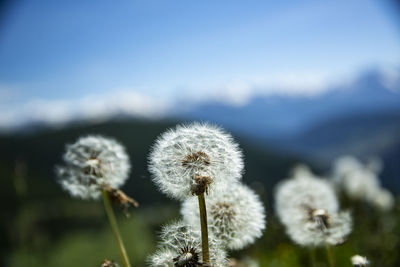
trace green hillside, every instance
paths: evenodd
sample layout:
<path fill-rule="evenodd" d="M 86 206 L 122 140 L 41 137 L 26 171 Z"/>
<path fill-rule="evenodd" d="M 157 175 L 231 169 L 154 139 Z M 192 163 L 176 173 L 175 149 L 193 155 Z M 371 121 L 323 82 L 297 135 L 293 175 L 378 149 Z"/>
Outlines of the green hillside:
<path fill-rule="evenodd" d="M 119 256 L 104 213 L 101 202 L 72 199 L 67 193 L 61 190 L 55 179 L 54 166 L 59 163 L 66 143 L 72 143 L 80 136 L 90 134 L 99 134 L 115 138 L 125 145 L 130 155 L 132 167 L 131 177 L 122 190 L 139 201 L 142 205 L 137 209 L 130 209 L 131 217 L 127 218 L 121 212 L 117 212 L 122 231 L 133 266 L 145 266 L 146 257 L 153 252 L 157 243 L 157 233 L 161 225 L 179 216 L 179 204 L 166 198 L 156 188 L 150 178 L 147 169 L 147 156 L 152 143 L 159 134 L 177 123 L 172 121 L 157 121 L 121 120 L 112 122 L 87 125 L 74 125 L 61 129 L 47 129 L 33 134 L 0 136 L 0 189 L 2 214 L 1 219 L 0 240 L 1 244 L 0 266 L 16 267 L 21 266 L 43 267 L 64 266 L 98 266 L 104 258 L 119 260 Z M 309 266 L 309 250 L 294 246 L 273 214 L 273 207 L 271 199 L 273 188 L 277 181 L 286 176 L 291 166 L 299 160 L 290 156 L 277 153 L 233 133 L 244 152 L 246 172 L 242 180 L 257 191 L 267 208 L 267 229 L 262 239 L 248 249 L 232 254 L 239 259 L 248 255 L 260 262 L 261 266 Z M 348 258 L 355 253 L 368 254 L 380 266 L 398 266 L 398 255 L 392 251 L 399 251 L 400 241 L 392 233 L 400 230 L 400 220 L 397 212 L 389 214 L 381 214 L 367 207 L 362 207 L 354 211 L 356 227 L 348 243 L 334 250 L 338 266 L 350 266 Z M 320 267 L 327 266 L 323 249 L 318 249 L 316 255 Z"/>
<path fill-rule="evenodd" d="M 127 120 L 114 122 L 88 125 L 77 125 L 57 130 L 47 130 L 36 134 L 5 136 L 0 137 L 0 165 L 7 177 L 11 177 L 16 163 L 21 161 L 26 167 L 26 171 L 29 178 L 27 181 L 30 197 L 55 197 L 63 194 L 54 180 L 54 166 L 61 161 L 62 154 L 67 143 L 73 143 L 78 137 L 91 134 L 98 134 L 117 139 L 125 146 L 130 156 L 132 167 L 131 176 L 124 188 L 126 192 L 133 195 L 143 203 L 152 203 L 165 200 L 164 196 L 158 192 L 151 181 L 147 169 L 147 157 L 152 144 L 159 134 L 176 124 L 176 122 L 136 121 Z M 297 161 L 293 158 L 266 151 L 264 147 L 260 148 L 250 144 L 246 139 L 233 134 L 243 150 L 245 157 L 245 174 L 243 179 L 249 184 L 253 182 L 261 183 L 267 187 L 266 191 L 270 190 L 272 185 L 287 174 L 287 169 Z M 12 192 L 5 186 L 1 186 L 2 194 L 11 196 Z M 11 183 L 11 179 L 3 179 L 2 184 L 6 185 Z"/>
<path fill-rule="evenodd" d="M 74 142 L 79 136 L 91 134 L 99 134 L 117 139 L 126 147 L 131 159 L 132 169 L 130 178 L 123 189 L 128 195 L 132 196 L 141 203 L 140 212 L 158 212 L 149 216 L 151 220 L 155 220 L 155 226 L 174 216 L 167 214 L 165 218 L 158 216 L 163 214 L 165 207 L 174 207 L 173 214 L 177 214 L 177 203 L 174 203 L 157 190 L 150 178 L 147 169 L 147 158 L 150 147 L 159 134 L 177 123 L 166 121 L 166 122 L 121 120 L 114 122 L 85 125 L 75 125 L 61 129 L 46 129 L 34 134 L 0 136 L 0 172 L 1 176 L 0 185 L 2 217 L 2 236 L 1 240 L 2 251 L 10 252 L 10 248 L 20 243 L 39 243 L 39 249 L 45 244 L 49 245 L 61 238 L 65 238 L 72 231 L 79 231 L 83 229 L 104 227 L 102 208 L 100 203 L 75 200 L 71 199 L 67 193 L 63 192 L 55 180 L 54 167 L 60 161 L 65 148 L 65 144 Z M 286 175 L 286 171 L 296 160 L 276 155 L 247 144 L 244 138 L 235 136 L 244 151 L 246 164 L 246 172 L 243 178 L 247 184 L 252 185 L 266 199 L 276 181 Z"/>

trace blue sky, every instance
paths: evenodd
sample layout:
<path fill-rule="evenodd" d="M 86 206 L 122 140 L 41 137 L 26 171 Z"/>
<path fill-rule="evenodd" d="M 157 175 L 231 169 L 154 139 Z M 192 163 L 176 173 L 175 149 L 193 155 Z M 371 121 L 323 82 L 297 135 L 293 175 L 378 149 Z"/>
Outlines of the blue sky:
<path fill-rule="evenodd" d="M 95 107 L 84 107 L 86 113 L 96 109 L 112 110 L 112 105 L 120 105 L 125 109 L 151 113 L 156 105 L 164 109 L 171 101 L 186 99 L 228 98 L 237 103 L 256 94 L 276 91 L 308 94 L 318 92 L 327 88 L 327 84 L 350 78 L 367 68 L 375 66 L 386 67 L 398 67 L 400 60 L 400 31 L 399 16 L 388 0 L 284 1 L 152 1 L 97 1 L 19 1 L 7 7 L 0 21 L 0 102 L 0 125 L 26 119 L 33 114 L 53 113 L 63 117 L 71 109 L 81 109 L 86 103 L 97 102 Z"/>

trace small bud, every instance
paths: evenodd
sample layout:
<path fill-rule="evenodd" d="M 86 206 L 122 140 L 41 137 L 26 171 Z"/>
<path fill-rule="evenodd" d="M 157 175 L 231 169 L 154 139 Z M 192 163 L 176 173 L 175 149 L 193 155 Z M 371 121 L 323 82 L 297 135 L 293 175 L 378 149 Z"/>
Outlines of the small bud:
<path fill-rule="evenodd" d="M 208 194 L 208 188 L 209 186 L 212 182 L 212 178 L 207 176 L 195 175 L 194 178 L 194 184 L 192 187 L 192 194 L 195 195 L 200 195 L 204 193 Z"/>
<path fill-rule="evenodd" d="M 109 185 L 105 185 L 104 188 L 108 194 L 112 202 L 118 204 L 123 210 L 126 216 L 129 217 L 128 209 L 130 206 L 134 206 L 135 208 L 139 208 L 139 203 L 135 200 L 132 198 L 128 196 L 121 190 L 113 188 Z"/>
<path fill-rule="evenodd" d="M 116 262 L 105 259 L 101 264 L 100 267 L 117 267 L 119 266 Z"/>

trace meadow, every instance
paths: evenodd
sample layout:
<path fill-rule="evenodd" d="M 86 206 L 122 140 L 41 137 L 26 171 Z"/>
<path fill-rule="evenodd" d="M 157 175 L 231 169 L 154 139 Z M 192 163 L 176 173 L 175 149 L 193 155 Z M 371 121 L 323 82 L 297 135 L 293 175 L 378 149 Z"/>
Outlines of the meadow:
<path fill-rule="evenodd" d="M 62 129 L 49 129 L 23 135 L 0 137 L 0 148 L 1 200 L 2 215 L 0 232 L 1 252 L 0 265 L 5 266 L 99 266 L 105 258 L 120 262 L 118 251 L 103 208 L 101 201 L 90 201 L 71 198 L 68 193 L 64 192 L 56 181 L 55 165 L 60 162 L 66 143 L 74 142 L 78 137 L 90 134 L 99 134 L 115 138 L 125 146 L 129 154 L 132 167 L 130 177 L 121 189 L 128 195 L 140 202 L 140 208 L 129 208 L 129 217 L 115 206 L 115 210 L 120 228 L 132 266 L 146 266 L 147 259 L 157 249 L 158 233 L 163 225 L 180 217 L 180 203 L 167 197 L 156 188 L 147 170 L 149 150 L 157 136 L 168 128 L 174 126 L 176 121 L 159 123 L 140 121 L 128 122 L 127 121 L 72 126 Z M 267 147 L 261 147 L 239 136 L 234 136 L 243 151 L 245 162 L 245 171 L 242 182 L 254 190 L 265 207 L 266 215 L 266 227 L 261 238 L 245 249 L 229 253 L 229 257 L 237 259 L 244 266 L 312 266 L 312 257 L 316 266 L 329 266 L 324 246 L 313 251 L 309 248 L 295 245 L 286 232 L 276 213 L 274 199 L 274 189 L 279 181 L 289 176 L 293 166 L 298 163 L 305 163 L 311 166 L 313 172 L 319 175 L 328 175 L 330 171 L 297 156 L 279 152 Z M 398 255 L 400 244 L 398 233 L 400 233 L 400 204 L 397 196 L 393 208 L 389 211 L 382 211 L 365 202 L 352 200 L 340 193 L 340 208 L 351 211 L 353 219 L 353 229 L 346 242 L 333 248 L 334 266 L 352 266 L 350 259 L 355 254 L 366 256 L 373 266 L 400 266 L 400 259 Z"/>

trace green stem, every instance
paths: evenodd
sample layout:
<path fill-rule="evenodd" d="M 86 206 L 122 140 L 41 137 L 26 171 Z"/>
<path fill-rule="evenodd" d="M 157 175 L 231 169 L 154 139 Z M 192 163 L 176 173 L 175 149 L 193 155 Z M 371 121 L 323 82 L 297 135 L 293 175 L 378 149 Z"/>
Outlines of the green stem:
<path fill-rule="evenodd" d="M 202 243 L 202 249 L 203 263 L 205 266 L 209 266 L 210 264 L 209 250 L 208 237 L 207 217 L 206 206 L 205 202 L 204 193 L 203 193 L 199 195 L 198 196 L 199 207 L 200 213 L 201 233 Z"/>
<path fill-rule="evenodd" d="M 334 267 L 334 260 L 332 250 L 330 245 L 328 244 L 327 243 L 326 248 L 327 256 L 329 264 L 330 267 Z"/>
<path fill-rule="evenodd" d="M 311 266 L 314 267 L 316 267 L 316 258 L 315 251 L 315 247 L 310 247 L 312 248 L 309 248 L 311 262 Z"/>
<path fill-rule="evenodd" d="M 117 223 L 108 193 L 104 188 L 102 191 L 102 193 L 104 205 L 114 236 L 118 246 L 122 262 L 124 267 L 129 267 L 131 266 L 129 260 L 129 259 L 120 234 Z"/>

